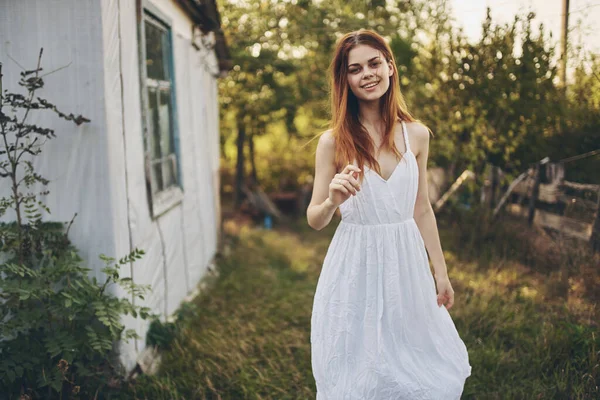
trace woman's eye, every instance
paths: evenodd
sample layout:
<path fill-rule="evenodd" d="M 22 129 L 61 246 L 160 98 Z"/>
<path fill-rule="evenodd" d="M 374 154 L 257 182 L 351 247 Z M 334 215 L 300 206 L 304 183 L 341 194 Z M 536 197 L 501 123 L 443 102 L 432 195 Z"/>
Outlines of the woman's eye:
<path fill-rule="evenodd" d="M 377 62 L 370 64 L 374 67 L 376 67 L 380 65 L 380 62 Z"/>

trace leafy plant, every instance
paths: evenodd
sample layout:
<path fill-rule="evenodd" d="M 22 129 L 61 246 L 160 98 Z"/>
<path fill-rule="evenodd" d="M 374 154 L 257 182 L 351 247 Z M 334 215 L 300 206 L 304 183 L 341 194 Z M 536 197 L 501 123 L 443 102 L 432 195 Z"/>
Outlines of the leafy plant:
<path fill-rule="evenodd" d="M 125 330 L 119 318 L 128 314 L 145 319 L 151 317 L 150 308 L 133 305 L 128 298 L 118 298 L 108 293 L 107 288 L 116 283 L 132 296 L 142 299 L 149 287 L 137 285 L 128 277 L 120 278 L 119 268 L 141 258 L 144 252 L 138 248 L 119 260 L 102 255 L 106 279 L 103 283 L 88 275 L 91 269 L 84 266 L 76 248 L 68 241 L 68 233 L 75 217 L 67 224 L 42 221 L 42 214 L 51 212 L 37 197 L 49 192 L 43 188 L 50 182 L 36 172 L 30 159 L 40 154 L 46 141 L 56 136 L 54 130 L 28 123 L 28 118 L 34 110 L 51 110 L 59 117 L 79 124 L 91 122 L 86 117 L 62 113 L 48 100 L 35 96 L 36 91 L 44 86 L 40 66 L 42 50 L 35 70 L 22 71 L 19 84 L 28 91 L 25 95 L 2 90 L 2 63 L 0 69 L 0 178 L 10 180 L 10 195 L 0 198 L 0 218 L 10 211 L 16 217 L 14 222 L 0 224 L 0 302 L 0 392 L 23 398 L 91 398 L 105 386 L 117 386 L 121 371 L 115 352 L 115 343 L 121 339 L 126 340 L 139 337 L 133 329 Z M 36 187 L 43 187 L 37 194 Z"/>

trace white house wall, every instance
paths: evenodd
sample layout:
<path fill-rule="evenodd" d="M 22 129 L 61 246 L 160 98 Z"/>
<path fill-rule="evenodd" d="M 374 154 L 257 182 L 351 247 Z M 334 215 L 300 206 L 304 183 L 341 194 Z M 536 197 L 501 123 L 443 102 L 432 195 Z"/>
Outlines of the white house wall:
<path fill-rule="evenodd" d="M 164 317 L 173 313 L 186 295 L 195 289 L 216 251 L 218 224 L 217 211 L 218 193 L 212 189 L 216 186 L 214 177 L 218 172 L 218 121 L 207 122 L 207 110 L 217 110 L 216 91 L 210 91 L 216 84 L 216 79 L 207 73 L 198 55 L 214 57 L 214 52 L 196 50 L 191 44 L 191 21 L 172 1 L 151 1 L 172 23 L 178 134 L 180 138 L 180 161 L 184 195 L 183 202 L 156 219 L 152 219 L 148 202 L 144 170 L 142 125 L 136 11 L 135 1 L 119 0 L 118 5 L 118 17 L 113 20 L 120 21 L 122 94 L 124 111 L 123 118 L 127 170 L 127 196 L 129 207 L 129 230 L 132 246 L 144 249 L 147 255 L 133 265 L 132 275 L 135 283 L 152 285 L 153 293 L 146 298 L 145 304 Z M 138 320 L 134 327 L 143 338 L 147 329 L 147 322 Z M 139 352 L 144 346 L 144 341 L 139 341 L 136 346 Z M 218 113 L 213 113 L 210 118 L 218 118 Z"/>
<path fill-rule="evenodd" d="M 211 139 L 218 143 L 219 133 L 215 127 L 216 121 L 210 121 L 207 117 L 206 109 L 217 107 L 217 95 L 211 96 L 210 88 L 216 81 L 207 65 L 216 65 L 216 59 L 213 50 L 203 49 L 197 50 L 192 45 L 191 38 L 192 26 L 190 20 L 181 20 L 176 7 L 173 11 L 173 36 L 175 75 L 181 155 L 182 178 L 185 196 L 182 206 L 181 230 L 183 234 L 190 282 L 197 282 L 205 274 L 207 266 L 216 252 L 218 225 L 217 213 L 218 191 L 213 190 L 214 183 L 213 174 L 218 172 L 218 145 L 216 149 L 217 164 L 214 163 L 215 154 L 210 146 Z M 165 11 L 164 5 L 170 3 L 165 0 L 159 0 L 154 3 Z"/>
<path fill-rule="evenodd" d="M 69 65 L 45 78 L 46 86 L 37 93 L 56 104 L 59 109 L 88 117 L 92 123 L 76 126 L 71 122 L 60 120 L 51 112 L 33 113 L 30 122 L 54 128 L 58 137 L 47 142 L 41 156 L 35 158 L 34 165 L 50 182 L 50 194 L 45 200 L 53 213 L 45 219 L 69 221 L 74 213 L 78 214 L 69 235 L 99 280 L 103 281 L 98 254 L 121 257 L 135 247 L 145 250 L 146 256 L 121 272 L 123 276 L 131 275 L 137 284 L 151 284 L 152 290 L 143 303 L 164 317 L 174 311 L 186 295 L 195 288 L 216 251 L 218 226 L 218 122 L 216 80 L 205 68 L 206 63 L 216 65 L 213 51 L 194 49 L 191 44 L 191 23 L 174 2 L 165 0 L 152 2 L 172 20 L 177 109 L 184 194 L 183 202 L 155 220 L 151 218 L 147 195 L 144 168 L 136 10 L 136 1 L 130 0 L 5 0 L 0 2 L 0 60 L 3 64 L 4 88 L 16 92 L 20 69 L 8 55 L 28 69 L 34 68 L 40 47 L 45 47 L 42 62 L 44 73 Z M 122 359 L 128 368 L 133 367 L 137 353 L 145 346 L 143 340 L 122 345 Z M 148 324 L 142 320 L 124 319 L 128 328 L 134 327 L 144 339 Z M 1 181 L 0 195 L 9 193 L 8 182 Z M 15 220 L 10 214 L 5 220 Z"/>
<path fill-rule="evenodd" d="M 116 254 L 115 226 L 123 223 L 117 219 L 123 214 L 114 210 L 114 202 L 124 198 L 111 176 L 116 167 L 109 158 L 109 146 L 113 145 L 107 135 L 106 106 L 104 99 L 105 71 L 102 43 L 103 37 L 100 1 L 56 0 L 50 2 L 46 0 L 0 0 L 0 61 L 3 65 L 4 89 L 24 93 L 24 89 L 17 85 L 21 68 L 18 63 L 26 69 L 35 69 L 40 48 L 44 49 L 42 63 L 45 85 L 35 95 L 48 99 L 64 112 L 87 117 L 92 122 L 76 126 L 73 122 L 60 119 L 52 112 L 30 112 L 29 122 L 54 129 L 57 136 L 44 145 L 42 154 L 33 160 L 36 170 L 49 180 L 49 195 L 41 199 L 50 207 L 51 215 L 44 215 L 45 220 L 68 221 L 77 213 L 69 235 L 88 265 L 94 268 L 94 274 L 101 280 L 99 253 Z M 0 194 L 8 194 L 8 182 L 3 178 L 0 182 Z M 8 215 L 4 220 L 14 220 L 14 215 Z M 33 190 L 38 191 L 43 188 L 36 186 Z"/>
<path fill-rule="evenodd" d="M 109 217 L 113 223 L 113 234 L 114 252 L 110 255 L 116 258 L 120 258 L 130 252 L 132 248 L 129 230 L 129 219 L 127 189 L 127 180 L 131 173 L 127 167 L 126 161 L 125 132 L 124 120 L 125 114 L 125 106 L 122 95 L 122 66 L 121 27 L 119 23 L 120 15 L 119 0 L 101 0 L 102 34 L 102 42 L 97 44 L 104 52 L 103 62 L 104 66 L 104 102 L 106 126 L 105 137 L 108 145 L 105 151 L 109 161 L 106 173 L 111 189 L 111 196 L 104 199 L 112 205 L 112 213 Z M 132 367 L 135 362 L 135 355 L 136 341 L 131 341 L 127 343 L 121 343 L 121 351 L 123 360 L 127 367 Z M 132 277 L 133 270 L 136 266 L 126 265 L 119 274 L 123 277 Z M 126 296 L 133 299 L 119 287 L 111 286 L 112 293 L 120 297 Z M 133 326 L 136 320 L 129 316 L 122 322 L 128 326 Z"/>
<path fill-rule="evenodd" d="M 198 155 L 202 140 L 202 131 L 196 130 L 193 121 L 199 109 L 194 102 L 194 91 L 191 85 L 194 74 L 189 60 L 193 53 L 189 42 L 175 33 L 174 38 L 174 56 L 177 61 L 175 65 L 176 85 L 179 118 L 178 123 L 180 132 L 198 132 L 197 135 L 189 134 L 182 137 L 181 156 L 182 179 L 186 196 L 183 203 L 183 209 L 181 222 L 184 233 L 184 243 L 187 253 L 188 274 L 191 282 L 197 282 L 204 272 L 208 252 L 205 248 L 207 239 L 214 235 L 210 232 L 205 232 L 206 229 L 202 215 L 202 185 L 198 182 L 204 174 L 201 169 L 202 161 L 198 162 Z"/>
<path fill-rule="evenodd" d="M 42 154 L 33 160 L 36 169 L 51 182 L 48 186 L 50 194 L 43 199 L 52 212 L 44 216 L 44 220 L 69 221 L 76 212 L 77 216 L 69 232 L 69 237 L 100 282 L 106 278 L 100 271 L 104 265 L 98 258 L 100 253 L 119 258 L 130 250 L 127 213 L 125 152 L 123 138 L 123 107 L 120 94 L 120 64 L 118 24 L 112 22 L 118 14 L 118 1 L 44 0 L 7 0 L 0 3 L 0 60 L 3 64 L 4 87 L 12 91 L 23 91 L 16 84 L 20 70 L 17 62 L 27 69 L 35 68 L 40 47 L 45 48 L 42 60 L 43 74 L 58 70 L 45 77 L 45 87 L 35 94 L 54 102 L 61 111 L 87 117 L 91 122 L 78 126 L 58 118 L 51 112 L 32 112 L 30 122 L 55 129 L 57 138 L 48 141 L 44 146 Z M 124 345 L 125 362 L 130 367 L 134 360 L 135 342 Z M 3 195 L 8 192 L 7 183 L 3 180 L 0 189 Z M 112 285 L 108 291 L 118 295 L 124 295 Z M 120 273 L 124 277 L 131 273 L 127 265 Z M 129 325 L 134 323 L 131 318 L 124 321 Z M 8 215 L 6 220 L 14 220 L 14 216 Z"/>

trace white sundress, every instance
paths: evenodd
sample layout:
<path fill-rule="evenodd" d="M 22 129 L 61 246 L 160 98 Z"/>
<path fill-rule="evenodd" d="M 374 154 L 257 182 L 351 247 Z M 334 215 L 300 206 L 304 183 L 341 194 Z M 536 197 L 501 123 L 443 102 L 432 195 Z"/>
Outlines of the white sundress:
<path fill-rule="evenodd" d="M 366 166 L 361 190 L 340 205 L 342 219 L 335 232 L 324 260 L 314 296 L 310 332 L 312 369 L 317 388 L 317 400 L 433 400 L 460 399 L 466 378 L 472 373 L 467 350 L 445 305 L 438 307 L 436 290 L 423 240 L 413 216 L 418 186 L 418 169 L 415 156 L 410 149 L 405 123 L 401 121 L 406 152 L 387 181 Z"/>

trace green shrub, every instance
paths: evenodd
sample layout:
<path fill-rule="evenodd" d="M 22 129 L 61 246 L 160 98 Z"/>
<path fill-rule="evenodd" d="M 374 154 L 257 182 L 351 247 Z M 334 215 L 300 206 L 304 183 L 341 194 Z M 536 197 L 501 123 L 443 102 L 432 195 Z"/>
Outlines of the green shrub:
<path fill-rule="evenodd" d="M 83 117 L 64 114 L 48 101 L 35 96 L 35 91 L 43 86 L 39 59 L 36 70 L 22 72 L 19 84 L 27 89 L 27 95 L 2 92 L 2 67 L 0 63 L 0 124 L 2 140 L 0 146 L 0 178 L 9 180 L 10 196 L 0 198 L 0 218 L 10 211 L 16 216 L 16 222 L 0 224 L 0 367 L 0 393 L 15 398 L 93 398 L 105 387 L 117 387 L 122 371 L 115 351 L 115 344 L 121 339 L 127 340 L 138 336 L 134 330 L 125 330 L 120 321 L 122 315 L 139 316 L 144 319 L 151 316 L 148 308 L 133 305 L 127 298 L 118 298 L 108 293 L 107 289 L 115 283 L 131 296 L 143 299 L 148 287 L 137 285 L 128 277 L 120 278 L 119 268 L 141 258 L 144 252 L 137 249 L 119 260 L 103 255 L 105 282 L 100 282 L 89 274 L 90 269 L 82 265 L 82 259 L 67 237 L 71 223 L 42 222 L 42 212 L 51 212 L 37 197 L 41 193 L 32 192 L 35 183 L 45 187 L 49 182 L 34 171 L 32 162 L 26 159 L 40 154 L 44 142 L 55 136 L 54 130 L 27 123 L 27 118 L 33 110 L 51 110 L 62 118 L 78 124 L 91 121 Z M 4 113 L 7 108 L 12 114 Z"/>

